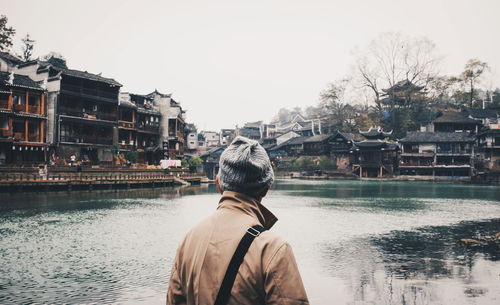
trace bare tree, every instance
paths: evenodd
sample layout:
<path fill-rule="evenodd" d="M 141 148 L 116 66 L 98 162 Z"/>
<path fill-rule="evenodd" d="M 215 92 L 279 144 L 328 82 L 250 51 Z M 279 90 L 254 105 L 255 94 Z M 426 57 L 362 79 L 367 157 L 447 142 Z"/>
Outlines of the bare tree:
<path fill-rule="evenodd" d="M 319 107 L 326 118 L 329 125 L 337 130 L 350 131 L 354 128 L 355 123 L 355 119 L 357 115 L 356 108 L 349 103 L 347 92 L 352 80 L 348 79 L 342 79 L 333 83 L 329 84 L 327 88 L 320 93 L 320 102 Z"/>
<path fill-rule="evenodd" d="M 357 53 L 356 72 L 358 83 L 372 91 L 377 108 L 381 110 L 380 100 L 381 100 L 381 88 L 390 88 L 400 81 L 406 80 L 415 85 L 422 86 L 427 86 L 434 78 L 437 74 L 437 67 L 441 59 L 436 55 L 435 44 L 427 38 L 416 38 L 405 36 L 399 33 L 385 33 L 380 35 L 369 44 L 366 49 Z"/>
<path fill-rule="evenodd" d="M 31 39 L 29 35 L 30 34 L 26 34 L 25 38 L 22 39 L 23 44 L 22 49 L 22 54 L 21 58 L 25 61 L 29 61 L 30 60 L 33 53 L 34 46 L 35 42 L 35 40 Z"/>
<path fill-rule="evenodd" d="M 469 101 L 471 106 L 472 106 L 474 95 L 474 87 L 476 83 L 486 70 L 490 69 L 489 68 L 488 64 L 477 59 L 470 59 L 466 64 L 464 70 L 461 74 L 460 77 L 464 82 L 470 84 L 470 99 Z"/>

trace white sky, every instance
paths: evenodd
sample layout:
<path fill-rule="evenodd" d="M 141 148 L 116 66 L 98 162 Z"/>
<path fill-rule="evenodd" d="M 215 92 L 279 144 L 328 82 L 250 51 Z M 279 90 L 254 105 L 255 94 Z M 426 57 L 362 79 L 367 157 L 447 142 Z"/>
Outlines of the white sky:
<path fill-rule="evenodd" d="M 269 121 L 279 108 L 317 104 L 319 93 L 327 84 L 348 74 L 353 64 L 352 50 L 366 45 L 380 33 L 391 31 L 416 36 L 425 36 L 435 42 L 439 53 L 445 56 L 442 71 L 447 74 L 459 74 L 468 58 L 477 58 L 490 64 L 492 71 L 485 81 L 485 86 L 500 87 L 500 0 L 459 0 L 441 1 L 435 0 L 331 1 L 235 1 L 197 1 L 183 0 L 175 1 L 47 0 L 0 0 L 0 12 L 9 18 L 8 24 L 17 30 L 14 51 L 20 52 L 20 40 L 27 32 L 36 40 L 35 57 L 53 51 L 59 52 L 66 58 L 70 68 L 84 70 L 115 79 L 124 85 L 123 90 L 138 93 L 148 93 L 157 88 L 160 92 L 169 93 L 187 109 L 187 119 L 202 129 L 232 128 L 236 124 L 259 120 Z"/>

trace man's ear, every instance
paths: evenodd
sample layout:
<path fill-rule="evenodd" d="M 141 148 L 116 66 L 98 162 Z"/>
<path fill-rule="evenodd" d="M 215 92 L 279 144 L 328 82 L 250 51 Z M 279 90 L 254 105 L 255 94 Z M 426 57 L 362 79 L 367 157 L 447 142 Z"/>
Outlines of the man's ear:
<path fill-rule="evenodd" d="M 219 181 L 219 177 L 217 174 L 215 181 L 215 182 L 220 194 L 223 194 L 223 190 L 221 186 L 220 185 Z"/>

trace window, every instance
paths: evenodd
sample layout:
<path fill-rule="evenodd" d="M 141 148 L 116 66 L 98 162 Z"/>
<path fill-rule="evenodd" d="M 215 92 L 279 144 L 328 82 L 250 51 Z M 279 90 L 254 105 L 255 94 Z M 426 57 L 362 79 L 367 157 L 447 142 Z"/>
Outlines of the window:
<path fill-rule="evenodd" d="M 25 105 L 26 103 L 26 98 L 25 94 L 18 92 L 14 92 L 12 97 L 12 101 L 14 105 Z"/>
<path fill-rule="evenodd" d="M 34 94 L 29 94 L 28 100 L 29 104 L 29 105 L 36 106 L 40 105 L 40 95 L 36 94 L 32 93 Z"/>

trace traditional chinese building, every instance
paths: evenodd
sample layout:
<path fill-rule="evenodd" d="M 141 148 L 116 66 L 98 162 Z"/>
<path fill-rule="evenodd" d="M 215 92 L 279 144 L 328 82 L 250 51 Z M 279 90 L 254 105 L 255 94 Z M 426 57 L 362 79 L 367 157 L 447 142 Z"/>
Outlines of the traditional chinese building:
<path fill-rule="evenodd" d="M 88 72 L 65 68 L 41 61 L 35 60 L 18 65 L 17 71 L 21 74 L 27 75 L 36 81 L 42 82 L 47 89 L 47 140 L 56 150 L 60 160 L 69 160 L 71 155 L 75 155 L 78 160 L 94 163 L 112 163 L 114 146 L 118 145 L 118 95 L 121 84 L 113 79 L 103 77 L 99 74 L 93 74 Z"/>
<path fill-rule="evenodd" d="M 374 177 L 379 178 L 384 177 L 393 176 L 397 167 L 397 157 L 398 145 L 387 140 L 386 139 L 393 133 L 384 131 L 379 127 L 373 127 L 365 132 L 360 131 L 360 133 L 365 139 L 365 140 L 354 143 L 354 159 L 352 168 L 354 173 L 361 177 Z"/>
<path fill-rule="evenodd" d="M 220 157 L 223 151 L 225 150 L 226 146 L 220 146 L 211 149 L 201 154 L 200 157 L 203 161 L 204 171 L 206 176 L 210 179 L 215 179 L 216 176 L 219 170 L 219 163 Z"/>
<path fill-rule="evenodd" d="M 163 149 L 166 150 L 166 156 L 170 159 L 178 159 L 184 156 L 185 121 L 185 111 L 178 102 L 173 99 L 171 94 L 163 94 L 156 90 L 146 96 L 153 99 L 154 105 L 158 107 L 161 115 L 160 130 L 160 137 Z"/>
<path fill-rule="evenodd" d="M 158 108 L 154 106 L 153 99 L 148 96 L 137 94 L 130 94 L 130 100 L 136 107 L 136 120 L 135 124 L 136 130 L 136 150 L 138 154 L 138 163 L 154 164 L 158 164 L 160 160 L 164 158 L 164 149 L 163 149 L 160 137 L 160 123 L 162 116 Z"/>
<path fill-rule="evenodd" d="M 441 179 L 470 178 L 472 174 L 475 137 L 468 133 L 462 132 L 408 132 L 406 137 L 400 140 L 401 150 L 399 169 L 400 175 L 437 177 Z"/>
<path fill-rule="evenodd" d="M 4 52 L 0 51 L 0 72 L 10 72 L 14 71 L 19 64 L 23 63 L 23 61 L 19 58 L 7 52 Z"/>
<path fill-rule="evenodd" d="M 330 156 L 334 158 L 336 165 L 338 169 L 345 170 L 350 169 L 352 164 L 354 155 L 353 156 L 355 137 L 353 134 L 338 131 L 330 137 L 328 141 L 329 149 Z"/>
<path fill-rule="evenodd" d="M 486 168 L 490 170 L 500 170 L 500 125 L 497 125 L 498 128 L 494 129 L 486 129 L 481 131 L 477 136 L 478 151 L 482 159 L 482 160 L 486 162 Z"/>
<path fill-rule="evenodd" d="M 48 153 L 48 146 L 45 140 L 45 133 L 47 117 L 46 113 L 45 92 L 43 88 L 30 78 L 26 76 L 7 72 L 0 72 L 0 165 L 17 164 L 35 164 L 46 161 Z"/>
<path fill-rule="evenodd" d="M 431 128 L 432 127 L 430 131 L 439 132 L 467 132 L 478 133 L 482 124 L 481 121 L 473 119 L 467 116 L 466 113 L 453 111 L 444 111 L 434 120 L 432 122 Z"/>

